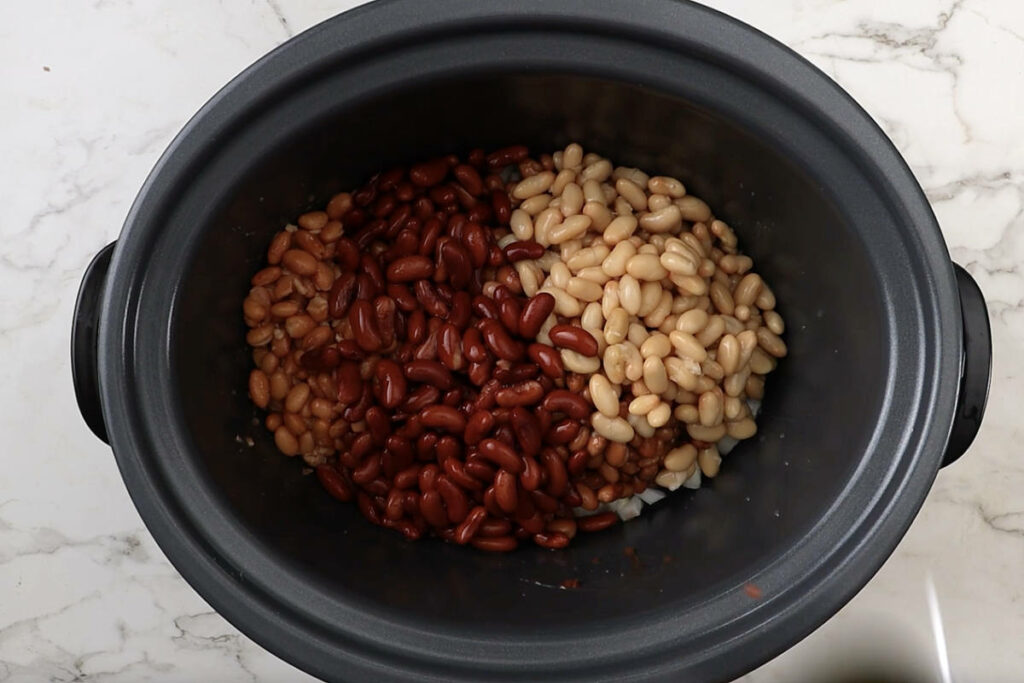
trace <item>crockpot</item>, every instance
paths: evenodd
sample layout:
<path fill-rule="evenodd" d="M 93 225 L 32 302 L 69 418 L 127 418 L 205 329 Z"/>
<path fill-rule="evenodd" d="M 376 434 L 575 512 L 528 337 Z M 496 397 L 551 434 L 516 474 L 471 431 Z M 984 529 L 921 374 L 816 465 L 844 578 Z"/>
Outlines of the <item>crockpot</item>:
<path fill-rule="evenodd" d="M 981 292 L 966 272 L 952 264 L 932 212 L 911 172 L 885 135 L 843 90 L 793 52 L 751 28 L 701 6 L 669 0 L 447 0 L 387 0 L 344 13 L 292 39 L 232 80 L 182 129 L 145 182 L 116 243 L 101 251 L 83 279 L 73 330 L 74 376 L 80 407 L 90 427 L 111 445 L 130 495 L 155 540 L 187 581 L 230 622 L 267 649 L 318 677 L 340 680 L 713 680 L 736 676 L 781 652 L 820 625 L 858 591 L 889 556 L 915 516 L 939 468 L 960 456 L 978 431 L 992 362 L 988 320 Z M 536 152 L 559 149 L 571 140 L 624 164 L 679 177 L 727 219 L 775 292 L 788 329 L 789 356 L 770 379 L 758 435 L 728 455 L 720 476 L 698 491 L 679 491 L 631 523 L 579 539 L 567 550 L 524 549 L 499 557 L 434 541 L 410 543 L 363 520 L 355 508 L 330 498 L 300 462 L 279 455 L 245 393 L 250 363 L 240 305 L 272 234 L 298 213 L 392 165 L 453 151 L 526 143 Z"/>

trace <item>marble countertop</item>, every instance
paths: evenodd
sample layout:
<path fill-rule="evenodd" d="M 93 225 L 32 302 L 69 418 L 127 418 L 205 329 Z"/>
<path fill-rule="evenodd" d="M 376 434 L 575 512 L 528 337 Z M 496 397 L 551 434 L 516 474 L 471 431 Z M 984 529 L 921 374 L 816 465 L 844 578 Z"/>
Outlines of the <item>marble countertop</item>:
<path fill-rule="evenodd" d="M 309 678 L 258 647 L 211 610 L 165 560 L 133 508 L 108 448 L 92 436 L 79 418 L 71 384 L 68 345 L 72 309 L 82 271 L 96 250 L 116 238 L 131 202 L 157 157 L 186 120 L 228 79 L 289 36 L 359 2 L 350 0 L 100 0 L 72 2 L 16 0 L 0 3 L 0 178 L 6 209 L 0 216 L 0 418 L 6 441 L 0 485 L 0 681 L 295 681 Z M 996 352 L 987 421 L 968 455 L 939 475 L 924 507 L 897 551 L 865 589 L 833 619 L 796 647 L 741 680 L 752 682 L 835 680 L 868 669 L 898 680 L 944 680 L 947 663 L 953 680 L 1008 681 L 1024 677 L 1024 458 L 1018 450 L 1024 437 L 1018 406 L 1024 385 L 1024 3 L 1014 0 L 716 0 L 707 3 L 756 26 L 802 53 L 849 90 L 893 138 L 928 193 L 954 257 L 977 278 L 989 301 Z"/>

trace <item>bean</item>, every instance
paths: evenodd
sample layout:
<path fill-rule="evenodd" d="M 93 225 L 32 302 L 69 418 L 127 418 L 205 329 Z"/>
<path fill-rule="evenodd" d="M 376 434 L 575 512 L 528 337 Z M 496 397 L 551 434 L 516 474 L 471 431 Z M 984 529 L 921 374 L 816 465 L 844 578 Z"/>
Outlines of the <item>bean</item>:
<path fill-rule="evenodd" d="M 449 522 L 447 513 L 444 507 L 443 499 L 438 491 L 432 489 L 423 491 L 420 497 L 420 510 L 427 523 L 434 527 L 443 527 L 447 526 Z"/>
<path fill-rule="evenodd" d="M 495 393 L 495 399 L 499 406 L 509 408 L 519 406 L 534 405 L 544 397 L 544 387 L 537 380 L 527 380 L 514 385 L 501 388 Z"/>
<path fill-rule="evenodd" d="M 316 468 L 317 477 L 324 489 L 332 496 L 343 502 L 348 502 L 352 500 L 353 496 L 353 492 L 352 488 L 335 468 L 327 465 L 321 465 Z"/>
<path fill-rule="evenodd" d="M 776 358 L 781 358 L 787 355 L 787 347 L 780 337 L 766 327 L 759 327 L 756 332 L 758 343 L 761 348 Z"/>
<path fill-rule="evenodd" d="M 545 252 L 545 247 L 537 242 L 531 240 L 513 242 L 504 247 L 503 252 L 507 260 L 512 263 L 524 260 L 532 260 L 541 258 Z"/>
<path fill-rule="evenodd" d="M 471 414 L 467 420 L 463 441 L 468 445 L 477 445 L 493 428 L 495 424 L 495 418 L 491 412 L 484 410 L 478 410 Z"/>
<path fill-rule="evenodd" d="M 388 281 L 402 283 L 430 277 L 434 274 L 434 263 L 425 256 L 413 255 L 400 258 L 392 262 L 388 267 L 386 275 Z"/>
<path fill-rule="evenodd" d="M 471 540 L 471 545 L 476 548 L 488 552 L 510 552 L 516 549 L 518 544 L 514 536 L 477 537 Z"/>
<path fill-rule="evenodd" d="M 423 307 L 426 312 L 435 317 L 443 318 L 447 317 L 449 311 L 448 307 L 440 298 L 436 290 L 428 280 L 416 280 L 414 287 L 416 298 Z"/>
<path fill-rule="evenodd" d="M 579 327 L 568 325 L 555 325 L 548 333 L 553 345 L 570 349 L 584 356 L 593 357 L 598 356 L 598 344 L 592 334 Z"/>
<path fill-rule="evenodd" d="M 551 314 L 555 307 L 555 299 L 549 292 L 541 292 L 530 298 L 523 308 L 519 318 L 517 329 L 520 336 L 530 339 L 535 338 L 544 322 Z"/>
<path fill-rule="evenodd" d="M 377 364 L 375 372 L 379 387 L 377 394 L 379 400 L 384 407 L 391 409 L 397 408 L 406 399 L 407 384 L 400 365 L 389 359 L 382 359 Z"/>
<path fill-rule="evenodd" d="M 478 451 L 483 457 L 511 473 L 517 475 L 523 471 L 524 466 L 521 460 L 509 445 L 494 438 L 488 438 L 481 441 L 478 446 Z"/>
<path fill-rule="evenodd" d="M 497 321 L 488 319 L 483 321 L 480 326 L 480 331 L 484 342 L 489 350 L 499 358 L 513 362 L 521 360 L 524 350 L 522 345 L 511 337 L 506 329 Z"/>
<path fill-rule="evenodd" d="M 512 409 L 510 416 L 510 421 L 518 443 L 523 452 L 528 455 L 535 455 L 540 451 L 542 443 L 542 433 L 539 421 L 533 413 L 521 406 L 517 406 Z"/>
<path fill-rule="evenodd" d="M 604 415 L 599 412 L 592 414 L 591 423 L 596 432 L 611 441 L 622 443 L 627 443 L 632 440 L 635 434 L 634 429 L 628 422 L 620 417 L 609 417 Z"/>
<path fill-rule="evenodd" d="M 443 159 L 436 159 L 418 164 L 411 167 L 409 171 L 409 180 L 415 185 L 421 187 L 432 187 L 437 185 L 443 181 L 447 175 L 449 168 L 448 163 Z"/>
<path fill-rule="evenodd" d="M 518 507 L 518 489 L 515 476 L 506 470 L 502 469 L 497 472 L 494 482 L 495 500 L 500 509 L 507 514 L 511 514 L 515 513 Z"/>
<path fill-rule="evenodd" d="M 356 341 L 363 350 L 370 352 L 376 351 L 382 347 L 382 340 L 376 324 L 373 306 L 369 301 L 363 300 L 353 301 L 349 311 L 349 322 L 352 327 L 353 335 Z"/>
<path fill-rule="evenodd" d="M 577 518 L 576 521 L 579 530 L 585 532 L 594 532 L 604 530 L 617 523 L 619 518 L 615 512 L 606 512 Z"/>
<path fill-rule="evenodd" d="M 431 405 L 423 408 L 419 416 L 423 426 L 450 432 L 450 433 L 460 435 L 465 431 L 466 424 L 466 420 L 459 411 L 454 408 L 443 405 Z"/>
<path fill-rule="evenodd" d="M 270 381 L 267 375 L 259 369 L 251 371 L 249 378 L 249 394 L 254 403 L 260 408 L 266 409 L 271 397 L 270 392 Z"/>
<path fill-rule="evenodd" d="M 550 346 L 538 343 L 532 343 L 527 349 L 530 359 L 539 366 L 542 372 L 548 377 L 555 379 L 559 379 L 563 376 L 564 372 L 561 356 L 557 350 Z"/>
<path fill-rule="evenodd" d="M 585 418 L 590 412 L 588 402 L 580 395 L 564 389 L 556 389 L 547 394 L 541 403 L 541 407 L 550 412 L 561 412 L 574 419 L 579 420 Z"/>

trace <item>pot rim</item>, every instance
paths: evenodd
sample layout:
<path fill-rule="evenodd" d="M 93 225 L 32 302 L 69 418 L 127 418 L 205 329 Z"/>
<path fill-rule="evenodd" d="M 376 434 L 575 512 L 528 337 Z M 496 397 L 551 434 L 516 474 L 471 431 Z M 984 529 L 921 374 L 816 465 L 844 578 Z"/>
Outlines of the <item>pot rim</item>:
<path fill-rule="evenodd" d="M 186 125 L 155 166 L 130 211 L 108 274 L 99 323 L 99 368 L 101 397 L 112 446 L 132 499 L 158 544 L 187 581 L 227 619 L 270 651 L 316 675 L 328 678 L 478 677 L 487 672 L 537 677 L 540 673 L 617 678 L 625 671 L 672 679 L 683 673 L 702 679 L 733 676 L 771 658 L 810 632 L 852 597 L 880 567 L 902 537 L 924 499 L 939 466 L 955 406 L 961 344 L 959 305 L 952 267 L 935 219 L 917 182 L 885 134 L 842 89 L 797 54 L 747 25 L 700 5 L 669 0 L 637 0 L 628 16 L 616 0 L 523 0 L 510 9 L 500 0 L 460 0 L 428 7 L 416 0 L 380 0 L 327 20 L 271 52 L 225 86 Z M 702 649 L 680 657 L 680 631 L 666 634 L 662 621 L 560 642 L 503 643 L 500 650 L 483 640 L 424 631 L 381 619 L 355 608 L 337 604 L 329 623 L 300 607 L 317 599 L 293 584 L 283 563 L 252 563 L 265 549 L 236 525 L 201 511 L 217 504 L 198 489 L 186 505 L 176 490 L 188 476 L 184 455 L 155 463 L 149 453 L 182 454 L 188 445 L 163 416 L 176 412 L 166 389 L 138 385 L 137 368 L 152 366 L 169 373 L 169 359 L 157 350 L 139 347 L 140 300 L 147 262 L 162 222 L 189 170 L 212 154 L 215 144 L 241 123 L 242 118 L 329 65 L 383 58 L 411 43 L 435 41 L 479 30 L 492 33 L 528 31 L 606 34 L 712 62 L 771 92 L 841 140 L 857 163 L 869 167 L 918 252 L 919 320 L 906 323 L 917 338 L 904 342 L 928 346 L 904 387 L 892 380 L 887 400 L 905 426 L 891 429 L 902 451 L 859 516 L 831 509 L 808 535 L 823 537 L 826 520 L 832 535 L 828 543 L 803 543 L 757 577 L 767 597 L 742 617 L 698 639 Z M 812 568 L 797 579 L 791 569 L 801 563 Z M 880 427 L 870 449 L 879 449 Z M 162 406 L 168 413 L 142 410 Z"/>

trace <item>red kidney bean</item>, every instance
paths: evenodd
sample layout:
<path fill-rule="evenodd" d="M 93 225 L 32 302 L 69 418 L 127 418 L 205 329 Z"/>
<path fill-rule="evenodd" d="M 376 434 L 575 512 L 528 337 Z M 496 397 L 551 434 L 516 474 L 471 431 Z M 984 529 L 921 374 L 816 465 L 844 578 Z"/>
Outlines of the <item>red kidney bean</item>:
<path fill-rule="evenodd" d="M 339 366 L 343 357 L 336 346 L 325 346 L 320 348 L 305 352 L 300 359 L 300 363 L 307 371 L 319 373 L 327 372 Z"/>
<path fill-rule="evenodd" d="M 546 250 L 544 246 L 532 240 L 513 242 L 505 246 L 503 251 L 504 255 L 508 262 L 513 263 L 524 260 L 532 260 L 541 258 L 544 254 Z"/>
<path fill-rule="evenodd" d="M 377 295 L 378 291 L 370 277 L 366 273 L 361 273 L 356 276 L 356 293 L 354 298 L 357 300 L 371 300 Z"/>
<path fill-rule="evenodd" d="M 489 355 L 482 340 L 479 330 L 471 326 L 464 331 L 462 341 L 463 351 L 467 359 L 470 363 L 481 363 L 485 362 L 489 359 Z"/>
<path fill-rule="evenodd" d="M 337 398 L 338 402 L 344 405 L 349 405 L 358 399 L 363 394 L 363 382 L 360 373 L 360 368 L 358 362 L 348 361 L 343 361 L 339 367 L 338 372 L 338 393 Z"/>
<path fill-rule="evenodd" d="M 536 459 L 528 455 L 523 455 L 524 470 L 519 479 L 520 483 L 525 490 L 530 491 L 534 491 L 539 488 L 542 483 L 543 473 L 541 468 Z"/>
<path fill-rule="evenodd" d="M 430 217 L 425 223 L 420 235 L 420 242 L 418 251 L 419 255 L 426 257 L 434 252 L 439 238 L 441 236 L 444 227 L 441 221 L 435 217 Z M 425 198 L 420 198 L 428 203 L 430 202 Z"/>
<path fill-rule="evenodd" d="M 448 233 L 454 240 L 461 242 L 464 228 L 467 222 L 467 215 L 460 213 L 456 213 L 448 217 L 447 221 Z"/>
<path fill-rule="evenodd" d="M 381 524 L 381 515 L 372 498 L 363 492 L 356 493 L 357 504 L 361 513 L 372 523 L 379 525 Z"/>
<path fill-rule="evenodd" d="M 480 455 L 512 474 L 517 475 L 523 471 L 524 467 L 522 460 L 509 445 L 494 438 L 488 438 L 481 441 L 478 446 L 478 451 Z"/>
<path fill-rule="evenodd" d="M 494 214 L 491 206 L 489 203 L 477 202 L 467 213 L 467 219 L 472 222 L 481 224 L 485 224 L 490 222 Z"/>
<path fill-rule="evenodd" d="M 578 420 L 568 419 L 564 419 L 552 425 L 545 434 L 545 441 L 550 444 L 555 445 L 561 445 L 566 444 L 574 440 L 580 431 L 580 424 Z"/>
<path fill-rule="evenodd" d="M 397 363 L 388 359 L 382 359 L 376 364 L 375 372 L 379 387 L 377 398 L 383 406 L 389 409 L 397 408 L 406 397 L 407 385 L 402 369 Z"/>
<path fill-rule="evenodd" d="M 393 521 L 397 521 L 403 517 L 405 513 L 404 504 L 404 492 L 397 488 L 392 488 L 388 493 L 385 504 L 385 518 Z"/>
<path fill-rule="evenodd" d="M 407 413 L 414 414 L 419 412 L 427 406 L 438 402 L 441 395 L 439 388 L 429 385 L 425 385 L 416 389 L 408 394 L 402 406 L 403 411 Z"/>
<path fill-rule="evenodd" d="M 546 525 L 544 517 L 537 513 L 530 497 L 521 495 L 519 501 L 519 506 L 516 516 L 516 520 L 522 529 L 526 532 L 526 536 L 543 532 Z M 524 500 L 528 506 L 529 514 L 522 513 Z M 520 494 L 527 494 L 521 490 Z"/>
<path fill-rule="evenodd" d="M 390 239 L 394 239 L 407 223 L 412 213 L 412 209 L 409 205 L 404 204 L 391 213 L 387 220 L 387 228 L 385 232 L 385 236 Z"/>
<path fill-rule="evenodd" d="M 566 465 L 571 476 L 580 476 L 585 470 L 589 455 L 585 450 L 580 450 L 573 453 L 569 458 Z"/>
<path fill-rule="evenodd" d="M 561 549 L 568 546 L 570 539 L 565 535 L 557 532 L 547 533 L 541 533 L 533 534 L 533 540 L 539 546 L 548 549 Z"/>
<path fill-rule="evenodd" d="M 517 145 L 498 149 L 487 156 L 487 166 L 494 170 L 500 169 L 513 164 L 517 164 L 527 158 L 528 154 L 528 148 L 522 145 Z"/>
<path fill-rule="evenodd" d="M 408 175 L 409 179 L 414 185 L 425 188 L 435 186 L 442 182 L 448 173 L 449 167 L 447 162 L 443 159 L 435 159 L 430 161 L 417 164 L 411 167 Z"/>
<path fill-rule="evenodd" d="M 491 375 L 493 367 L 493 363 L 488 360 L 480 363 L 470 363 L 467 373 L 468 378 L 473 385 L 478 386 L 484 385 L 488 380 Z"/>
<path fill-rule="evenodd" d="M 447 323 L 440 328 L 438 335 L 438 359 L 449 369 L 455 371 L 461 370 L 466 364 L 462 350 L 461 335 L 455 325 L 451 323 Z"/>
<path fill-rule="evenodd" d="M 507 192 L 499 189 L 494 189 L 491 194 L 491 202 L 495 220 L 500 224 L 507 225 L 510 219 L 512 211 L 511 201 Z"/>
<path fill-rule="evenodd" d="M 393 212 L 397 204 L 397 202 L 393 194 L 387 193 L 378 197 L 371 212 L 376 218 L 383 218 Z"/>
<path fill-rule="evenodd" d="M 362 254 L 360 266 L 364 274 L 369 277 L 376 291 L 383 291 L 387 285 L 382 269 L 376 258 L 366 253 Z"/>
<path fill-rule="evenodd" d="M 535 338 L 546 320 L 554 310 L 555 300 L 553 296 L 546 292 L 541 292 L 532 297 L 523 308 L 519 318 L 517 329 L 520 336 L 530 339 Z M 559 372 L 559 377 L 563 373 Z"/>
<path fill-rule="evenodd" d="M 381 348 L 382 342 L 379 332 L 376 326 L 373 305 L 368 301 L 363 299 L 352 302 L 349 312 L 349 320 L 355 339 L 362 349 L 369 352 L 376 351 Z"/>
<path fill-rule="evenodd" d="M 443 464 L 446 460 L 459 458 L 463 452 L 459 441 L 451 436 L 443 436 L 438 440 L 436 448 L 437 454 L 437 459 L 438 463 Z"/>
<path fill-rule="evenodd" d="M 353 496 L 353 492 L 352 488 L 345 480 L 341 473 L 333 467 L 326 465 L 321 465 L 316 468 L 316 473 L 319 481 L 326 491 L 332 496 L 344 502 L 348 502 L 352 500 Z"/>
<path fill-rule="evenodd" d="M 466 444 L 472 446 L 478 444 L 482 438 L 486 436 L 494 426 L 495 420 L 493 414 L 485 410 L 479 410 L 474 412 L 468 417 L 465 431 L 463 439 Z"/>
<path fill-rule="evenodd" d="M 503 469 L 497 471 L 494 482 L 495 499 L 500 509 L 507 514 L 515 513 L 518 506 L 518 493 L 515 476 Z"/>
<path fill-rule="evenodd" d="M 471 213 L 478 205 L 478 200 L 464 188 L 461 184 L 453 183 L 448 186 L 452 191 L 456 200 L 461 207 L 470 211 Z"/>
<path fill-rule="evenodd" d="M 494 287 L 493 294 L 493 299 L 499 306 L 499 319 L 500 317 L 500 304 L 504 301 L 512 297 L 510 290 L 502 284 L 499 284 Z M 516 329 L 514 326 L 512 330 Z"/>
<path fill-rule="evenodd" d="M 365 353 L 353 339 L 346 339 L 337 343 L 336 347 L 342 359 L 350 361 L 362 361 L 365 357 Z"/>
<path fill-rule="evenodd" d="M 483 194 L 485 189 L 483 181 L 478 172 L 473 166 L 466 164 L 460 164 L 454 168 L 453 174 L 466 191 L 472 195 L 478 196 Z"/>
<path fill-rule="evenodd" d="M 427 256 L 414 255 L 403 257 L 392 262 L 388 267 L 386 275 L 388 281 L 403 283 L 431 277 L 434 273 L 434 264 Z"/>
<path fill-rule="evenodd" d="M 438 251 L 439 260 L 443 263 L 448 273 L 448 279 L 452 286 L 458 289 L 463 289 L 471 282 L 472 270 L 471 256 L 468 251 L 454 239 L 444 238 L 444 241 L 439 244 Z"/>
<path fill-rule="evenodd" d="M 444 461 L 443 468 L 446 476 L 459 486 L 467 490 L 483 490 L 483 483 L 469 474 L 465 469 L 463 464 L 455 457 L 451 457 Z"/>
<path fill-rule="evenodd" d="M 440 475 L 440 469 L 436 464 L 431 463 L 424 466 L 421 470 L 419 475 L 418 486 L 421 492 L 425 492 L 435 490 L 437 477 Z M 431 450 L 431 456 L 433 456 L 433 450 Z M 436 435 L 431 435 L 435 437 L 436 444 Z"/>
<path fill-rule="evenodd" d="M 511 523 L 507 520 L 488 516 L 481 524 L 477 533 L 477 538 L 491 538 L 501 536 L 507 536 L 511 531 Z"/>
<path fill-rule="evenodd" d="M 426 525 L 422 521 L 422 516 L 420 510 L 420 495 L 414 491 L 405 491 L 404 500 L 404 507 L 406 514 L 414 518 L 418 527 L 423 527 Z"/>
<path fill-rule="evenodd" d="M 374 405 L 366 409 L 365 419 L 367 422 L 368 432 L 372 435 L 375 445 L 379 446 L 383 446 L 390 431 L 390 421 L 387 413 L 379 406 Z"/>
<path fill-rule="evenodd" d="M 542 403 L 543 408 L 551 412 L 561 412 L 572 418 L 579 420 L 586 418 L 592 411 L 590 405 L 582 395 L 563 389 L 556 389 L 546 395 Z"/>
<path fill-rule="evenodd" d="M 564 464 L 554 449 L 546 449 L 541 453 L 541 458 L 547 472 L 547 492 L 552 496 L 556 498 L 560 497 L 566 492 L 568 484 L 568 474 Z"/>
<path fill-rule="evenodd" d="M 421 412 L 420 417 L 422 424 L 426 427 L 437 429 L 460 435 L 464 432 L 466 424 L 466 420 L 459 411 L 449 406 L 438 405 L 426 406 Z"/>
<path fill-rule="evenodd" d="M 540 401 L 544 396 L 544 390 L 541 384 L 535 380 L 528 380 L 511 386 L 504 387 L 496 392 L 495 399 L 499 406 L 509 408 L 520 406 L 534 405 Z"/>
<path fill-rule="evenodd" d="M 468 325 L 471 315 L 471 297 L 468 292 L 460 290 L 454 293 L 451 304 L 450 313 L 448 317 L 449 322 L 455 326 L 460 332 Z"/>
<path fill-rule="evenodd" d="M 586 532 L 594 532 L 604 530 L 618 522 L 618 516 L 613 512 L 608 512 L 576 518 L 577 525 L 580 530 Z"/>
<path fill-rule="evenodd" d="M 570 349 L 588 357 L 598 356 L 598 343 L 591 334 L 582 328 L 571 325 L 558 324 L 551 328 L 549 336 L 554 345 Z"/>
<path fill-rule="evenodd" d="M 354 271 L 359 264 L 361 256 L 359 249 L 355 242 L 347 237 L 342 237 L 335 242 L 335 259 L 342 268 L 343 272 L 349 272 Z"/>
<path fill-rule="evenodd" d="M 463 521 L 456 527 L 455 534 L 455 542 L 461 545 L 465 545 L 477 534 L 480 527 L 487 516 L 487 510 L 482 506 L 476 506 L 471 510 Z"/>
<path fill-rule="evenodd" d="M 484 483 L 492 483 L 496 474 L 496 469 L 479 457 L 474 454 L 466 459 L 463 467 L 467 474 Z"/>
<path fill-rule="evenodd" d="M 421 467 L 418 465 L 412 465 L 397 472 L 393 480 L 396 487 L 403 490 L 410 489 L 416 486 L 418 482 Z"/>
<path fill-rule="evenodd" d="M 380 335 L 382 348 L 388 348 L 394 343 L 396 335 L 396 304 L 392 298 L 385 296 L 379 296 L 373 302 L 375 322 Z"/>
<path fill-rule="evenodd" d="M 498 505 L 495 498 L 495 494 L 493 485 L 484 490 L 483 503 L 489 514 L 495 517 L 502 518 L 506 515 L 504 512 Z"/>
<path fill-rule="evenodd" d="M 379 454 L 373 454 L 364 459 L 361 465 L 357 468 L 353 470 L 351 475 L 354 483 L 361 485 L 367 484 L 377 478 L 380 473 L 381 465 L 381 460 Z"/>
<path fill-rule="evenodd" d="M 564 373 L 563 364 L 559 352 L 551 346 L 539 343 L 532 343 L 527 349 L 530 359 L 539 366 L 541 370 L 547 377 L 557 379 L 561 378 Z"/>
<path fill-rule="evenodd" d="M 410 202 L 416 197 L 416 189 L 410 182 L 400 182 L 395 189 L 395 195 L 398 200 L 404 202 Z"/>
<path fill-rule="evenodd" d="M 437 330 L 429 332 L 424 342 L 413 351 L 413 356 L 414 360 L 431 361 L 437 357 Z"/>
<path fill-rule="evenodd" d="M 487 347 L 499 358 L 510 361 L 520 361 L 524 354 L 523 345 L 513 339 L 505 328 L 498 321 L 489 319 L 481 322 L 480 327 L 481 335 Z"/>
<path fill-rule="evenodd" d="M 405 170 L 400 167 L 395 167 L 380 174 L 378 181 L 378 186 L 381 191 L 389 192 L 395 189 L 405 176 Z"/>
<path fill-rule="evenodd" d="M 467 222 L 463 230 L 462 241 L 470 256 L 471 262 L 474 268 L 480 268 L 487 263 L 489 245 L 488 244 L 487 235 L 479 224 Z"/>
<path fill-rule="evenodd" d="M 442 402 L 445 405 L 452 407 L 457 407 L 461 405 L 462 399 L 462 390 L 459 388 L 455 388 L 448 391 L 443 395 Z"/>
<path fill-rule="evenodd" d="M 437 489 L 444 501 L 449 521 L 455 524 L 462 522 L 468 514 L 469 510 L 469 502 L 463 490 L 456 485 L 451 479 L 444 475 L 440 475 L 437 479 Z"/>
<path fill-rule="evenodd" d="M 346 315 L 355 295 L 357 281 L 355 276 L 352 272 L 347 272 L 338 277 L 333 283 L 328 295 L 328 313 L 333 318 L 341 318 Z"/>
<path fill-rule="evenodd" d="M 518 330 L 518 322 L 520 317 L 521 309 L 517 301 L 513 298 L 509 297 L 501 301 L 498 306 L 499 312 L 499 319 L 506 329 L 514 331 Z"/>
<path fill-rule="evenodd" d="M 495 244 L 491 244 L 488 253 L 487 265 L 497 268 L 507 263 L 502 250 Z"/>
<path fill-rule="evenodd" d="M 389 283 L 386 289 L 388 295 L 394 300 L 396 305 L 399 310 L 409 313 L 419 310 L 419 305 L 415 297 L 406 285 L 395 283 Z"/>
<path fill-rule="evenodd" d="M 426 316 L 421 309 L 416 309 L 410 313 L 406 326 L 406 338 L 410 343 L 418 345 L 424 342 L 426 338 L 428 329 Z"/>
<path fill-rule="evenodd" d="M 352 194 L 353 201 L 357 206 L 364 207 L 370 204 L 377 197 L 377 188 L 376 177 L 367 184 Z"/>
<path fill-rule="evenodd" d="M 437 490 L 429 489 L 421 493 L 420 500 L 420 511 L 427 523 L 434 527 L 446 527 L 449 523 L 448 516 L 443 503 L 441 495 Z"/>
<path fill-rule="evenodd" d="M 415 360 L 405 364 L 403 369 L 406 378 L 411 381 L 428 384 L 444 391 L 451 389 L 454 385 L 454 380 L 450 371 L 440 362 L 429 360 Z"/>
<path fill-rule="evenodd" d="M 454 208 L 457 200 L 457 195 L 455 190 L 450 186 L 436 186 L 429 191 L 429 195 L 432 201 L 439 205 L 446 208 L 450 207 Z"/>
<path fill-rule="evenodd" d="M 416 297 L 426 312 L 435 317 L 443 318 L 447 316 L 448 312 L 448 307 L 439 297 L 435 288 L 428 280 L 417 280 L 414 286 Z"/>
<path fill-rule="evenodd" d="M 530 411 L 518 405 L 511 410 L 511 424 L 518 443 L 523 452 L 528 455 L 535 455 L 540 451 L 542 443 L 542 433 L 540 429 L 540 424 L 536 416 Z"/>
<path fill-rule="evenodd" d="M 505 536 L 479 537 L 473 538 L 470 543 L 474 548 L 488 552 L 510 552 L 516 549 L 518 542 L 513 536 Z"/>
<path fill-rule="evenodd" d="M 496 303 L 491 299 L 481 294 L 475 296 L 472 300 L 472 311 L 482 318 L 491 319 L 499 319 L 499 310 Z"/>
<path fill-rule="evenodd" d="M 559 501 L 543 492 L 539 490 L 530 491 L 531 498 L 534 504 L 542 513 L 549 514 L 557 512 L 559 505 Z"/>

